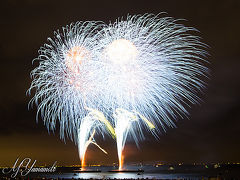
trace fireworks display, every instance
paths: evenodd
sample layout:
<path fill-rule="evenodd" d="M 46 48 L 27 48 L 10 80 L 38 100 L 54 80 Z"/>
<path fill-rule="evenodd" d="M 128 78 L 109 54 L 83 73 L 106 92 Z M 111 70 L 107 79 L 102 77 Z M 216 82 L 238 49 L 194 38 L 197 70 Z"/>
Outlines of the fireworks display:
<path fill-rule="evenodd" d="M 31 72 L 33 80 L 29 92 L 34 89 L 36 93 L 31 102 L 35 102 L 38 106 L 38 111 L 48 129 L 55 130 L 57 120 L 60 125 L 60 135 L 63 140 L 67 135 L 78 145 L 79 153 L 83 167 L 85 163 L 85 156 L 88 145 L 92 143 L 105 153 L 107 153 L 93 138 L 98 135 L 105 137 L 106 133 L 116 139 L 120 170 L 123 166 L 123 157 L 122 153 L 127 139 L 132 140 L 138 145 L 139 141 L 144 139 L 144 133 L 151 132 L 156 138 L 160 131 L 165 131 L 167 127 L 175 127 L 176 118 L 188 115 L 187 107 L 200 101 L 198 95 L 206 85 L 203 80 L 209 74 L 206 65 L 206 45 L 201 42 L 199 37 L 195 35 L 197 30 L 193 28 L 184 26 L 174 19 L 169 17 L 161 17 L 149 14 L 141 16 L 129 16 L 125 19 L 118 19 L 115 23 L 107 25 L 100 22 L 78 22 L 65 27 L 60 31 L 55 32 L 54 39 L 49 38 L 49 43 L 40 48 L 38 58 L 39 66 Z"/>

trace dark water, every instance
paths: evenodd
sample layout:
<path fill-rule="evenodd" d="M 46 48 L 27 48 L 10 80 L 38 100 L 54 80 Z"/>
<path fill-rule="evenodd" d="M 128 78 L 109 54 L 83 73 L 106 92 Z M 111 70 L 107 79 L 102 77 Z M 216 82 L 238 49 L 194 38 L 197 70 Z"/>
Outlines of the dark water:
<path fill-rule="evenodd" d="M 176 165 L 162 165 L 157 167 L 152 165 L 147 165 L 143 166 L 127 166 L 124 168 L 133 172 L 108 172 L 117 169 L 117 167 L 111 166 L 89 167 L 85 170 L 89 170 L 102 171 L 100 172 L 79 172 L 81 168 L 73 167 L 58 167 L 56 172 L 52 173 L 35 173 L 31 172 L 26 176 L 22 177 L 18 174 L 18 178 L 31 179 L 39 179 L 44 178 L 51 179 L 49 178 L 58 179 L 117 179 L 175 179 L 186 179 L 197 180 L 208 179 L 215 180 L 232 179 L 230 180 L 236 179 L 240 179 L 240 165 L 222 165 L 216 168 L 214 165 L 180 165 L 182 166 Z M 136 171 L 140 169 L 144 170 L 144 172 Z M 9 177 L 8 175 L 3 177 Z"/>
<path fill-rule="evenodd" d="M 128 166 L 124 169 L 131 170 L 136 170 L 141 169 L 145 172 L 108 172 L 117 168 L 110 166 L 94 167 L 90 167 L 86 169 L 91 170 L 100 170 L 101 172 L 78 172 L 79 168 L 70 169 L 64 168 L 60 168 L 57 172 L 53 173 L 46 174 L 42 173 L 32 173 L 28 175 L 30 178 L 37 177 L 41 178 L 41 177 L 58 179 L 56 178 L 72 179 L 72 178 L 76 179 L 80 178 L 81 179 L 91 179 L 89 178 L 96 179 L 189 179 L 193 180 L 206 179 L 216 180 L 225 179 L 240 179 L 240 166 L 224 166 L 216 168 L 209 166 L 196 166 L 190 165 L 174 166 L 166 165 L 157 167 L 151 165 L 147 166 Z"/>

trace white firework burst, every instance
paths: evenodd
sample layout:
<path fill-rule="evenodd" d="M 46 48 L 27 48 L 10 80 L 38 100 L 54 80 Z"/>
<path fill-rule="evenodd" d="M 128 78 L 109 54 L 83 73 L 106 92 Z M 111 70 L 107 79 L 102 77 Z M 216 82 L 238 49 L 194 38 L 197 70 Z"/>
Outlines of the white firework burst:
<path fill-rule="evenodd" d="M 39 67 L 32 71 L 33 82 L 29 90 L 36 89 L 36 93 L 32 101 L 38 103 L 38 111 L 49 129 L 55 129 L 56 121 L 59 119 L 61 139 L 67 134 L 75 140 L 79 147 L 80 157 L 84 159 L 87 146 L 91 143 L 96 144 L 93 137 L 96 132 L 102 135 L 106 132 L 116 137 L 120 168 L 122 167 L 122 151 L 127 139 L 133 139 L 137 145 L 139 140 L 144 139 L 144 128 L 149 130 L 156 137 L 158 131 L 165 131 L 167 127 L 175 127 L 175 120 L 179 117 L 188 115 L 186 107 L 198 103 L 200 99 L 197 94 L 201 93 L 205 85 L 203 78 L 208 76 L 208 69 L 206 65 L 206 45 L 201 42 L 199 37 L 195 35 L 198 30 L 183 25 L 171 17 L 162 17 L 149 14 L 126 17 L 126 21 L 122 18 L 111 24 L 107 25 L 96 22 L 79 22 L 63 28 L 62 32 L 56 31 L 54 39 L 49 39 L 50 43 L 45 45 L 39 50 L 40 56 L 36 59 L 40 61 Z"/>
<path fill-rule="evenodd" d="M 140 139 L 144 138 L 142 131 L 142 127 L 146 125 L 154 133 L 152 126 L 157 130 L 166 130 L 166 127 L 175 127 L 174 121 L 177 117 L 181 117 L 188 114 L 186 107 L 192 104 L 198 103 L 200 99 L 198 98 L 197 93 L 201 92 L 205 85 L 201 77 L 207 77 L 208 71 L 205 65 L 206 51 L 206 45 L 201 42 L 198 36 L 193 35 L 197 30 L 190 27 L 186 27 L 173 18 L 167 17 L 162 18 L 149 14 L 141 16 L 128 16 L 126 20 L 122 18 L 114 23 L 104 28 L 101 33 L 103 37 L 100 40 L 99 46 L 102 46 L 100 53 L 97 57 L 101 59 L 105 63 L 105 67 L 100 70 L 105 83 L 104 88 L 106 105 L 113 109 L 122 108 L 128 112 L 114 113 L 114 122 L 116 130 L 116 135 L 119 159 L 121 160 L 121 155 L 126 139 L 127 134 L 130 133 L 136 142 Z M 146 123 L 140 119 L 147 119 L 150 123 Z"/>
<path fill-rule="evenodd" d="M 96 68 L 94 61 L 95 57 L 94 57 L 97 46 L 97 40 L 98 36 L 96 32 L 103 26 L 97 22 L 78 22 L 62 28 L 62 31 L 58 31 L 54 32 L 54 39 L 48 38 L 49 43 L 40 48 L 39 52 L 40 56 L 34 60 L 39 60 L 39 66 L 32 71 L 31 75 L 33 79 L 29 92 L 34 88 L 36 91 L 31 103 L 35 102 L 38 106 L 38 114 L 40 113 L 42 118 L 48 129 L 55 130 L 56 121 L 59 120 L 60 126 L 60 132 L 61 138 L 64 138 L 66 134 L 71 138 L 77 140 L 77 129 L 79 128 L 79 124 L 88 112 L 85 107 L 91 107 L 92 104 L 96 105 L 97 100 L 91 90 L 95 88 L 95 83 L 98 78 L 95 72 Z"/>
<path fill-rule="evenodd" d="M 60 127 L 60 137 L 65 140 L 65 135 L 69 136 L 79 146 L 79 155 L 82 160 L 82 164 L 84 167 L 84 159 L 87 148 L 90 143 L 94 144 L 106 153 L 94 140 L 94 135 L 99 134 L 103 136 L 105 132 L 110 133 L 114 138 L 115 134 L 114 130 L 103 114 L 95 109 L 101 109 L 102 106 L 98 104 L 99 102 L 98 87 L 101 86 L 98 74 L 99 63 L 96 59 L 95 55 L 98 48 L 97 44 L 99 36 L 97 32 L 103 25 L 98 22 L 78 22 L 65 27 L 63 27 L 61 33 L 59 30 L 54 33 L 54 39 L 48 38 L 49 42 L 39 49 L 39 57 L 34 60 L 39 60 L 39 66 L 32 71 L 31 73 L 33 80 L 29 90 L 29 94 L 32 89 L 36 90 L 35 95 L 29 104 L 35 103 L 38 105 L 37 118 L 40 113 L 45 124 L 49 130 L 55 130 L 57 120 L 59 121 Z"/>

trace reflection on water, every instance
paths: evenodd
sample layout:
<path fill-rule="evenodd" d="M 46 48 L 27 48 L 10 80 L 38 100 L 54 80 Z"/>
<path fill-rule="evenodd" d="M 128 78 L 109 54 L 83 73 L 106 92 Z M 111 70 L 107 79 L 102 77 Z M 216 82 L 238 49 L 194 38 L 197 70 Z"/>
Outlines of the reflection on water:
<path fill-rule="evenodd" d="M 132 173 L 126 172 L 89 172 L 85 173 L 65 173 L 45 174 L 41 174 L 37 176 L 31 176 L 34 177 L 41 177 L 59 179 L 108 179 L 170 179 L 189 179 L 193 180 L 206 179 L 217 180 L 221 180 L 220 176 L 207 175 L 194 173 L 195 174 L 185 173 L 177 173 L 179 174 L 173 173 L 175 174 L 168 173 L 162 174 L 164 173 L 142 173 L 130 172 Z"/>
<path fill-rule="evenodd" d="M 91 179 L 89 178 L 96 179 L 189 179 L 193 180 L 206 179 L 216 180 L 229 179 L 235 179 L 239 174 L 240 170 L 240 166 L 222 166 L 220 167 L 210 166 L 184 165 L 178 166 L 170 165 L 172 166 L 167 165 L 155 166 L 150 165 L 148 166 L 129 166 L 125 168 L 132 171 L 130 172 L 112 172 L 112 170 L 116 170 L 117 167 L 110 166 L 90 167 L 86 170 L 92 170 L 92 172 L 79 172 L 79 168 L 70 169 L 66 167 L 63 167 L 57 170 L 57 172 L 51 174 L 39 173 L 32 173 L 27 177 L 34 178 L 51 178 L 58 179 L 56 178 L 67 179 Z M 145 171 L 143 172 L 137 171 L 135 170 L 142 169 Z"/>
<path fill-rule="evenodd" d="M 77 178 L 84 179 L 91 179 L 89 178 L 96 179 L 139 179 L 180 179 L 178 178 L 185 179 L 193 179 L 191 180 L 197 179 L 208 178 L 203 176 L 194 174 L 167 174 L 149 173 L 139 173 L 141 174 L 135 173 L 117 173 L 105 172 L 101 172 L 99 173 L 70 173 L 56 174 L 46 175 L 43 177 L 50 178 L 55 178 L 53 179 L 61 178 L 65 178 L 70 179 L 74 178 L 79 179 Z"/>
<path fill-rule="evenodd" d="M 83 174 L 79 173 L 73 178 L 82 178 L 87 179 L 91 178 L 102 179 L 139 179 L 148 179 L 169 179 L 188 178 L 195 179 L 193 178 L 199 179 L 201 176 L 194 177 L 194 175 L 190 176 L 189 175 L 171 174 L 163 174 L 151 173 L 153 174 L 147 173 L 143 173 L 139 174 L 135 173 L 108 173 L 90 174 Z"/>

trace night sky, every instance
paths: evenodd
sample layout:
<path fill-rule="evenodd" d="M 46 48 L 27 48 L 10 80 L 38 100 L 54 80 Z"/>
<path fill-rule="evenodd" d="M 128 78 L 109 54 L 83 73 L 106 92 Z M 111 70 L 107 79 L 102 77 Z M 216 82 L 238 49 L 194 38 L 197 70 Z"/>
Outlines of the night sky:
<path fill-rule="evenodd" d="M 59 131 L 48 133 L 41 120 L 37 124 L 35 120 L 36 106 L 28 111 L 27 105 L 31 97 L 25 95 L 31 83 L 30 72 L 37 64 L 32 65 L 32 59 L 38 56 L 38 49 L 47 41 L 47 37 L 53 37 L 53 31 L 73 22 L 91 20 L 98 20 L 106 22 L 114 22 L 117 17 L 124 16 L 128 14 L 138 14 L 167 12 L 169 16 L 187 19 L 185 25 L 197 28 L 201 33 L 202 41 L 209 45 L 211 77 L 205 95 L 201 96 L 203 100 L 200 106 L 191 107 L 189 118 L 179 119 L 176 129 L 168 129 L 167 133 L 161 135 L 159 142 L 147 135 L 146 141 L 140 143 L 140 150 L 131 142 L 126 144 L 125 152 L 126 162 L 145 162 L 160 161 L 172 163 L 181 162 L 189 163 L 194 162 L 240 162 L 240 95 L 239 91 L 240 85 L 240 61 L 239 57 L 240 43 L 240 0 L 221 1 L 217 0 L 186 1 L 172 0 L 165 1 L 161 0 L 129 1 L 113 0 L 105 1 L 101 0 L 97 1 L 89 0 L 85 1 L 77 0 L 54 1 L 44 0 L 1 0 L 0 5 L 0 38 L 0 80 L 1 84 L 0 93 L 0 166 L 5 165 L 12 166 L 17 157 L 37 159 L 37 164 L 52 164 L 56 160 L 58 165 L 80 164 L 77 148 L 69 139 L 65 143 L 59 139 Z M 116 143 L 108 137 L 105 142 L 99 139 L 102 146 L 108 151 L 109 155 L 104 154 L 94 146 L 90 146 L 87 152 L 87 163 L 92 164 L 102 163 L 107 164 L 117 162 Z"/>

